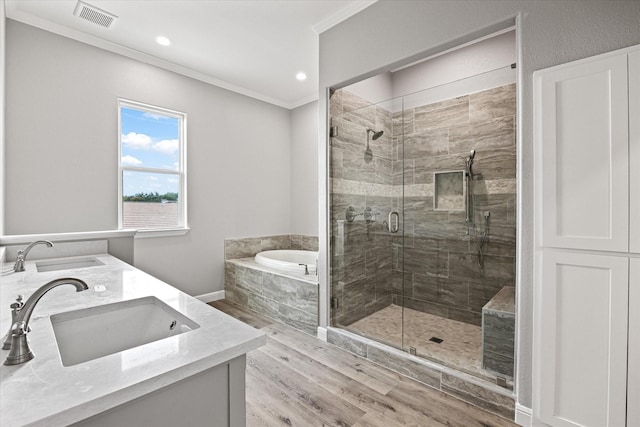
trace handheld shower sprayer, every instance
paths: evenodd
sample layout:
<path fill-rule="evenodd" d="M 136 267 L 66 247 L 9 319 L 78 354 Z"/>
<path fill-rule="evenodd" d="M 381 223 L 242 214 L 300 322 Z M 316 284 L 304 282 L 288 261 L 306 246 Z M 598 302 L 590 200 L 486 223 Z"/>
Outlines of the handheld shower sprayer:
<path fill-rule="evenodd" d="M 473 175 L 472 166 L 476 151 L 472 149 L 466 161 L 466 174 L 468 178 L 466 181 L 466 199 L 465 208 L 466 212 L 465 221 L 468 226 L 470 226 L 472 222 L 472 212 L 474 201 L 472 183 L 473 179 Z"/>
<path fill-rule="evenodd" d="M 468 176 L 472 179 L 473 177 L 472 167 L 474 158 L 475 156 L 475 149 L 472 149 L 466 161 L 466 172 Z"/>

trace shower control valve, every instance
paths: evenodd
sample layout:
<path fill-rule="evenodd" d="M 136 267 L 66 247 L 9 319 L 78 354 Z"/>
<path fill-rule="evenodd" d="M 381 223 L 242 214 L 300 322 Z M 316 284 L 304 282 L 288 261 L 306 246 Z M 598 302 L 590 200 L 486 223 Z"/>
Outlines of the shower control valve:
<path fill-rule="evenodd" d="M 349 206 L 346 211 L 345 216 L 347 222 L 353 222 L 357 216 L 361 215 L 365 215 L 362 213 L 357 213 L 355 209 L 351 206 Z"/>
<path fill-rule="evenodd" d="M 375 221 L 375 219 L 376 215 L 380 215 L 380 212 L 374 212 L 371 207 L 367 207 L 364 212 L 364 217 L 365 221 Z"/>

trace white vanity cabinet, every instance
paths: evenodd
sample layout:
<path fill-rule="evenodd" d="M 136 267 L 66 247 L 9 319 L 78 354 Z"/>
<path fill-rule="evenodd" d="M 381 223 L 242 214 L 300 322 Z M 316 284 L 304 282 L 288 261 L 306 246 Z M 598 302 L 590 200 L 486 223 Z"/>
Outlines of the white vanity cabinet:
<path fill-rule="evenodd" d="M 628 54 L 629 84 L 629 135 L 630 195 L 630 252 L 640 255 L 640 49 Z"/>
<path fill-rule="evenodd" d="M 538 388 L 539 398 L 539 419 L 550 426 L 607 426 L 616 427 L 625 426 L 627 381 L 627 332 L 629 277 L 628 273 L 629 259 L 622 257 L 584 254 L 566 251 L 549 250 L 542 254 L 542 267 L 540 297 L 541 312 L 538 322 L 540 336 L 537 342 L 540 368 Z"/>
<path fill-rule="evenodd" d="M 535 226 L 536 246 L 534 306 L 534 381 L 533 422 L 535 426 L 574 427 L 580 426 L 607 427 L 640 426 L 640 241 L 640 46 L 626 49 L 534 72 L 535 144 Z"/>
<path fill-rule="evenodd" d="M 640 321 L 640 258 L 632 258 L 630 262 L 629 317 L 629 334 L 628 387 L 627 427 L 640 426 Z"/>
<path fill-rule="evenodd" d="M 629 239 L 629 218 L 628 111 L 627 54 L 590 61 L 576 65 L 570 64 L 541 72 L 537 76 L 540 103 L 537 110 L 539 123 L 541 158 L 541 189 L 544 199 L 542 205 L 542 246 L 548 247 L 627 252 Z"/>

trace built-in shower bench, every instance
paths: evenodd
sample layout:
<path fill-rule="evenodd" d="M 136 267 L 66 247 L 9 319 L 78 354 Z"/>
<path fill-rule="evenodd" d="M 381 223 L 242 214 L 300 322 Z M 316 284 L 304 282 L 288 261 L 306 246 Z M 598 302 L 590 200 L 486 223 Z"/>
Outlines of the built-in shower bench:
<path fill-rule="evenodd" d="M 482 308 L 482 365 L 484 369 L 494 372 L 507 378 L 513 378 L 514 362 L 515 313 L 515 287 L 509 286 L 505 286 Z"/>

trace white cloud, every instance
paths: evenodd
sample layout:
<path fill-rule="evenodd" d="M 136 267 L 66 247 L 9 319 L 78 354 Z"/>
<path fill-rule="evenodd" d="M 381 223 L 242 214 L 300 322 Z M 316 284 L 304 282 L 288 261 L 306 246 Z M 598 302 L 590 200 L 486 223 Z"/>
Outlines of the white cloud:
<path fill-rule="evenodd" d="M 139 133 L 133 132 L 129 132 L 128 134 L 124 134 L 120 137 L 123 144 L 132 149 L 142 149 L 147 150 L 152 148 L 153 143 L 151 137 L 147 135 Z"/>
<path fill-rule="evenodd" d="M 145 112 L 142 117 L 149 118 L 156 120 L 169 119 L 170 117 L 164 115 L 152 113 L 150 112 Z"/>
<path fill-rule="evenodd" d="M 147 178 L 152 181 L 157 181 L 158 179 L 157 177 L 153 176 L 148 176 Z"/>
<path fill-rule="evenodd" d="M 132 156 L 128 155 L 122 157 L 121 162 L 123 165 L 127 165 L 136 166 L 142 164 L 142 161 Z"/>
<path fill-rule="evenodd" d="M 169 155 L 173 154 L 177 151 L 179 147 L 179 143 L 177 139 L 173 139 L 171 140 L 162 140 L 154 144 L 153 145 L 153 150 Z"/>

